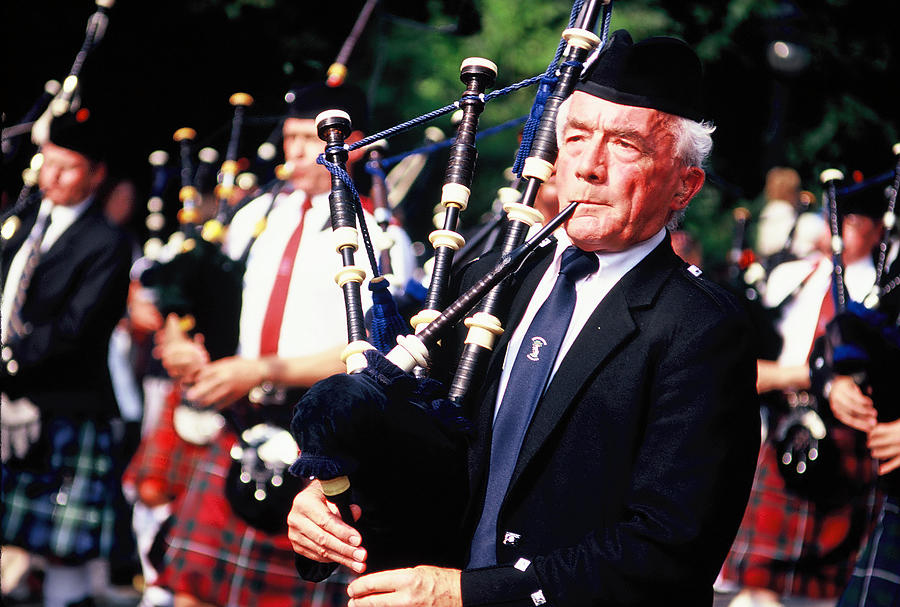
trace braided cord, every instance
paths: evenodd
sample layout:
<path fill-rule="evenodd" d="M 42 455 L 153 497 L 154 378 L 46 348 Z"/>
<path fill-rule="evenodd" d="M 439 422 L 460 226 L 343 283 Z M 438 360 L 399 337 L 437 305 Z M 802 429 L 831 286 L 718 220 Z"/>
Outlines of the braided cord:
<path fill-rule="evenodd" d="M 341 179 L 351 193 L 355 213 L 358 219 L 365 249 L 372 271 L 373 278 L 381 276 L 368 229 L 365 219 L 358 191 L 351 177 L 344 168 L 325 159 L 324 154 L 317 156 L 317 163 L 323 165 L 335 176 Z"/>
<path fill-rule="evenodd" d="M 382 131 L 344 147 L 348 152 L 365 146 L 379 140 L 386 139 L 458 109 L 465 96 L 458 101 Z M 351 177 L 342 167 L 328 161 L 323 153 L 317 157 L 316 162 L 324 166 L 330 173 L 343 181 L 353 196 L 354 206 L 362 221 L 362 209 L 359 199 L 359 194 Z M 485 102 L 521 89 L 536 83 L 542 77 L 538 76 L 530 78 L 482 96 L 482 100 Z M 374 253 L 369 248 L 368 232 L 363 221 L 361 228 L 371 263 L 374 259 Z M 524 119 L 520 118 L 493 128 L 493 132 L 520 122 Z M 442 143 L 429 146 L 429 152 L 443 147 Z M 400 161 L 404 156 L 390 158 L 395 163 Z M 423 153 L 423 149 L 406 154 Z M 373 266 L 377 268 L 377 263 L 373 262 Z"/>
<path fill-rule="evenodd" d="M 444 148 L 449 147 L 455 142 L 456 138 L 454 137 L 442 141 L 424 146 L 386 158 L 382 159 L 379 163 L 382 169 L 373 166 L 373 163 L 367 163 L 365 169 L 367 173 L 380 176 L 383 178 L 387 176 L 383 169 L 390 167 L 410 156 L 417 155 L 427 155 Z M 475 136 L 476 140 L 519 125 L 526 121 L 527 116 L 522 116 L 478 132 Z"/>
<path fill-rule="evenodd" d="M 516 154 L 512 172 L 520 177 L 526 159 L 530 153 L 533 140 L 541 119 L 546 101 L 552 92 L 557 81 L 557 72 L 560 60 L 567 44 L 566 39 L 560 39 L 557 50 L 553 59 L 540 79 L 541 83 L 532 106 L 529 118 L 523 129 L 522 139 Z M 568 27 L 572 27 L 575 22 L 583 4 L 583 0 L 576 0 L 571 11 Z"/>
<path fill-rule="evenodd" d="M 544 73 L 480 96 L 484 103 L 537 83 L 541 83 L 529 116 L 523 129 L 523 135 L 513 170 L 517 175 L 521 176 L 522 165 L 529 152 L 547 98 L 552 91 L 556 82 L 556 73 L 566 45 L 565 39 L 561 39 L 553 60 Z M 386 140 L 398 134 L 452 112 L 459 108 L 464 97 L 460 100 L 374 134 L 345 147 L 349 151 L 361 148 L 380 140 Z M 353 203 L 360 221 L 363 238 L 373 271 L 373 276 L 379 276 L 372 246 L 363 216 L 363 212 L 358 192 L 350 175 L 341 167 L 326 160 L 324 153 L 317 156 L 317 163 L 322 165 L 346 184 L 353 197 Z M 366 166 L 366 170 L 373 174 L 398 162 L 409 155 L 427 153 L 452 145 L 453 140 L 441 142 L 383 160 L 381 169 Z M 601 45 L 606 41 L 612 10 L 612 0 L 610 0 L 604 11 L 604 18 L 602 26 Z M 584 0 L 575 0 L 571 13 L 568 28 L 574 25 L 581 10 Z M 522 122 L 525 118 L 517 118 L 487 131 L 494 132 Z M 575 65 L 568 62 L 565 65 Z"/>

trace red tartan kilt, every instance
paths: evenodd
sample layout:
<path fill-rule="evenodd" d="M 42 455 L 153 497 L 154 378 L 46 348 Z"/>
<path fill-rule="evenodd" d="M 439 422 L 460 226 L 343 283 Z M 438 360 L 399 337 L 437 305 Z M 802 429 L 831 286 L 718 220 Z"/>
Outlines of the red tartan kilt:
<path fill-rule="evenodd" d="M 123 484 L 139 488 L 142 483 L 153 484 L 173 501 L 183 494 L 192 476 L 195 463 L 204 457 L 204 453 L 209 449 L 210 445 L 197 445 L 187 442 L 178 435 L 174 428 L 173 413 L 181 397 L 181 389 L 176 384 L 166 401 L 156 428 L 142 440 L 123 475 Z"/>
<path fill-rule="evenodd" d="M 864 435 L 844 426 L 830 428 L 829 432 L 840 452 L 841 474 L 853 482 L 843 484 L 845 498 L 833 503 L 815 502 L 788 489 L 779 470 L 776 450 L 770 441 L 763 444 L 749 501 L 741 526 L 722 570 L 722 577 L 744 586 L 770 589 L 780 593 L 816 598 L 837 597 L 849 578 L 858 552 L 872 523 L 875 473 L 873 462 L 867 455 Z M 843 483 L 835 478 L 835 489 Z"/>
<path fill-rule="evenodd" d="M 237 441 L 232 431 L 226 428 L 195 468 L 190 486 L 176 506 L 175 523 L 169 535 L 165 561 L 158 583 L 176 593 L 187 594 L 214 605 L 277 607 L 343 606 L 347 604 L 346 583 L 352 578 L 341 570 L 327 581 L 316 584 L 302 580 L 296 571 L 293 552 L 286 532 L 272 535 L 250 527 L 233 512 L 225 496 L 225 482 L 231 463 L 230 448 Z"/>

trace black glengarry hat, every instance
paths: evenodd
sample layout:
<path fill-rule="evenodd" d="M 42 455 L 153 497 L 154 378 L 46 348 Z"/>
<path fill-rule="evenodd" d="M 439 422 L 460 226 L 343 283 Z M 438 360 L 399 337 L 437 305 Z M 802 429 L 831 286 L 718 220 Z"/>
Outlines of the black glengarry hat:
<path fill-rule="evenodd" d="M 347 84 L 336 87 L 331 87 L 322 82 L 293 88 L 285 95 L 286 107 L 285 116 L 304 119 L 313 119 L 324 110 L 338 109 L 347 112 L 351 119 L 354 130 L 367 131 L 368 113 L 368 106 L 365 94 L 359 87 Z"/>
<path fill-rule="evenodd" d="M 94 161 L 102 161 L 106 160 L 107 144 L 105 133 L 98 120 L 87 109 L 83 108 L 76 113 L 68 112 L 52 119 L 49 128 L 48 140 L 57 146 L 74 151 Z"/>
<path fill-rule="evenodd" d="M 882 187 L 878 185 L 869 185 L 862 187 L 850 187 L 848 191 L 836 193 L 837 212 L 841 216 L 853 214 L 866 216 L 878 221 L 882 219 L 889 203 Z"/>
<path fill-rule="evenodd" d="M 699 121 L 703 119 L 701 96 L 702 80 L 702 66 L 695 52 L 683 41 L 670 37 L 653 37 L 634 43 L 627 30 L 617 30 L 611 35 L 593 63 L 587 69 L 575 89 L 615 103 L 654 109 Z"/>

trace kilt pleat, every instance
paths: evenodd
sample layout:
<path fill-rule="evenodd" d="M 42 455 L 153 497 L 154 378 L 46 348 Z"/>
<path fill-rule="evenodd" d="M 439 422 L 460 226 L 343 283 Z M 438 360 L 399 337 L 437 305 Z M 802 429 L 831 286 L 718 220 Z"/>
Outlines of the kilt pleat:
<path fill-rule="evenodd" d="M 847 587 L 841 597 L 837 607 L 900 607 L 900 497 L 888 497 L 879 516 L 878 522 L 865 548 L 858 561 Z"/>
<path fill-rule="evenodd" d="M 750 498 L 738 533 L 722 569 L 722 578 L 746 587 L 766 588 L 782 594 L 816 598 L 836 598 L 847 583 L 860 549 L 872 527 L 876 500 L 874 464 L 867 454 L 863 435 L 844 426 L 829 430 L 840 454 L 842 478 L 853 479 L 852 488 L 847 485 L 840 489 L 840 478 L 835 477 L 835 493 L 841 491 L 841 499 L 813 499 L 799 494 L 788 488 L 778 467 L 776 450 L 770 441 L 765 442 L 761 449 Z"/>
<path fill-rule="evenodd" d="M 116 485 L 119 481 L 113 459 L 114 450 L 112 433 L 107 421 L 75 420 L 61 417 L 44 420 L 43 436 L 47 438 L 46 452 L 40 454 L 42 465 L 36 465 L 30 453 L 28 463 L 12 460 L 3 465 L 3 543 L 19 546 L 33 553 L 73 564 L 108 555 L 114 539 Z"/>
<path fill-rule="evenodd" d="M 233 512 L 225 496 L 225 482 L 231 463 L 229 452 L 236 439 L 232 431 L 227 428 L 194 469 L 190 484 L 175 506 L 175 522 L 167 540 L 168 547 L 158 583 L 176 593 L 188 594 L 205 602 L 225 607 L 243 607 L 253 605 L 263 607 L 334 607 L 347 605 L 346 585 L 354 576 L 342 568 L 327 580 L 316 584 L 302 580 L 297 573 L 294 564 L 294 554 L 286 533 L 269 534 L 249 526 Z"/>
<path fill-rule="evenodd" d="M 123 476 L 123 484 L 136 488 L 143 482 L 152 481 L 158 484 L 171 501 L 183 494 L 192 475 L 195 462 L 204 459 L 204 453 L 209 449 L 209 445 L 198 445 L 187 442 L 178 435 L 174 427 L 173 416 L 174 410 L 180 399 L 180 389 L 175 385 L 165 403 L 157 425 L 142 441 L 127 467 Z"/>

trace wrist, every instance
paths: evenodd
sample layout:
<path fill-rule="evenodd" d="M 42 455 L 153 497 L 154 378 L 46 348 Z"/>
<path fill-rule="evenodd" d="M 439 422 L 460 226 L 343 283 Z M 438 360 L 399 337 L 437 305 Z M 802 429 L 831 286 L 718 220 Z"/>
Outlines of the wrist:
<path fill-rule="evenodd" d="M 829 378 L 824 384 L 822 388 L 822 395 L 826 401 L 830 401 L 830 398 L 833 386 L 833 380 Z"/>
<path fill-rule="evenodd" d="M 275 372 L 274 357 L 270 356 L 265 356 L 257 360 L 258 385 L 268 383 L 273 384 L 278 383 Z"/>

